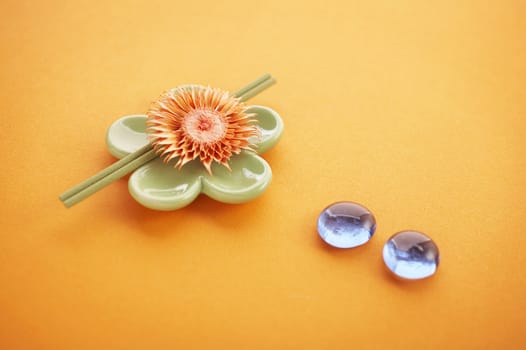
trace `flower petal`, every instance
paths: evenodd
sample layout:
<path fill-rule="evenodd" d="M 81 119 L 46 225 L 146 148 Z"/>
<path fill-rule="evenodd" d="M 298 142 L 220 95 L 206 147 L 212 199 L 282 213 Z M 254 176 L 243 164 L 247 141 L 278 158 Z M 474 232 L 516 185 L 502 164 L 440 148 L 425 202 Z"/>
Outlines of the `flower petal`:
<path fill-rule="evenodd" d="M 212 198 L 221 202 L 230 203 L 241 203 L 249 201 L 261 195 L 270 183 L 272 178 L 272 172 L 270 167 L 264 159 L 254 154 L 246 153 L 234 156 L 228 161 L 232 171 L 214 162 L 212 168 L 213 175 L 206 174 L 202 179 L 202 192 Z"/>
<path fill-rule="evenodd" d="M 247 109 L 246 113 L 253 113 L 256 115 L 252 118 L 257 121 L 257 126 L 260 131 L 260 137 L 251 141 L 257 146 L 255 150 L 258 154 L 262 154 L 274 146 L 280 139 L 284 127 L 283 122 L 279 114 L 270 108 L 264 106 L 252 105 Z"/>
<path fill-rule="evenodd" d="M 201 175 L 204 174 L 204 168 L 198 161 L 194 161 L 187 164 L 180 170 L 175 169 L 172 163 L 166 164 L 159 157 L 136 170 L 130 177 L 129 182 L 129 192 L 139 203 L 149 208 L 159 210 L 172 210 L 181 208 L 191 203 L 201 193 Z"/>
<path fill-rule="evenodd" d="M 146 134 L 146 115 L 130 115 L 121 118 L 114 122 L 109 128 L 106 135 L 106 140 L 107 146 L 111 154 L 118 158 L 121 158 L 139 149 L 147 144 L 148 140 Z"/>

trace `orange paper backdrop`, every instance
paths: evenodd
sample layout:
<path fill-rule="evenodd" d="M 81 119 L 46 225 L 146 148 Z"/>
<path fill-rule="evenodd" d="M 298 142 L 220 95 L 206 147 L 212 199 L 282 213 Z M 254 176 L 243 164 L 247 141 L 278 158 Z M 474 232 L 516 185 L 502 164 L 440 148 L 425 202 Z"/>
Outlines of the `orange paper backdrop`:
<path fill-rule="evenodd" d="M 0 5 L 1 170 L 0 239 L 0 349 L 350 349 L 526 349 L 526 237 L 524 233 L 526 157 L 526 7 L 523 1 L 324 1 L 320 3 L 300 1 L 18 1 L 4 0 Z M 106 129 L 119 116 L 145 112 L 150 102 L 166 89 L 180 84 L 199 83 L 234 90 L 268 70 L 279 80 L 278 84 L 250 101 L 277 109 L 285 121 L 286 131 L 279 145 L 265 156 L 274 170 L 274 181 L 262 197 L 245 205 L 224 205 L 202 197 L 188 207 L 174 212 L 157 212 L 143 208 L 128 195 L 126 180 L 121 180 L 73 208 L 65 209 L 57 198 L 59 193 L 113 162 L 103 143 Z M 391 234 L 402 229 L 418 229 L 435 238 L 443 257 L 436 277 L 413 283 L 396 282 L 387 272 L 380 257 L 383 244 Z M 316 217 L 327 204 L 340 200 L 358 201 L 373 211 L 379 224 L 376 234 L 368 244 L 355 250 L 332 250 L 316 236 Z"/>

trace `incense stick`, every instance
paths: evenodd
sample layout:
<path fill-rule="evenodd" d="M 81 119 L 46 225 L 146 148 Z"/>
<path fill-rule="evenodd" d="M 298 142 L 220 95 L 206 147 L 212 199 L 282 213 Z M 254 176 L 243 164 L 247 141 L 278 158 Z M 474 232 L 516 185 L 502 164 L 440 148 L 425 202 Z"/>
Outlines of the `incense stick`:
<path fill-rule="evenodd" d="M 79 184 L 73 187 L 60 195 L 59 200 L 64 201 L 85 189 L 86 188 L 99 181 L 103 178 L 119 169 L 145 153 L 151 150 L 153 148 L 149 143 L 143 147 L 135 152 L 129 154 L 98 173 Z"/>

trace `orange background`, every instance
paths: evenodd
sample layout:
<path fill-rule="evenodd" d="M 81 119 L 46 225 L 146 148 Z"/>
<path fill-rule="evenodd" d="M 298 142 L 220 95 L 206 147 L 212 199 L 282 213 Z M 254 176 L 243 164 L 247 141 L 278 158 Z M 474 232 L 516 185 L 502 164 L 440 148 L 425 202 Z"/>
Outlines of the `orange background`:
<path fill-rule="evenodd" d="M 315 4 L 298 1 L 269 0 L 264 2 L 176 1 L 7 1 L 0 4 L 1 172 L 0 237 L 0 349 L 378 349 L 526 349 L 526 237 L 524 233 L 526 149 L 526 4 L 521 1 L 445 1 L 433 4 L 416 1 L 325 1 Z M 265 156 L 274 170 L 274 181 L 262 198 L 244 205 L 224 205 L 202 197 L 188 207 L 175 212 L 156 212 L 141 207 L 128 194 L 126 180 L 121 180 L 73 208 L 65 209 L 57 198 L 58 194 L 114 161 L 103 143 L 107 127 L 120 116 L 145 112 L 150 102 L 164 90 L 179 84 L 200 83 L 235 90 L 268 70 L 279 80 L 278 84 L 250 101 L 277 109 L 285 121 L 286 131 L 279 145 Z M 385 240 L 394 232 L 408 228 L 421 230 L 433 237 L 441 249 L 442 261 L 436 277 L 413 283 L 396 282 L 386 271 L 380 253 Z M 332 250 L 316 236 L 316 217 L 325 206 L 337 200 L 354 200 L 374 211 L 379 228 L 369 244 L 354 250 Z"/>

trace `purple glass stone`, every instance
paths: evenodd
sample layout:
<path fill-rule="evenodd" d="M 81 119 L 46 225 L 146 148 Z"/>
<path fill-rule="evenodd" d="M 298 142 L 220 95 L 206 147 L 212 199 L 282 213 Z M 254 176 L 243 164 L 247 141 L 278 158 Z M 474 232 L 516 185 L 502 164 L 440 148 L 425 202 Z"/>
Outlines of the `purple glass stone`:
<path fill-rule="evenodd" d="M 362 245 L 369 241 L 374 233 L 376 228 L 376 221 L 374 217 L 368 209 L 356 203 L 350 202 L 338 202 L 332 204 L 323 210 L 319 216 L 317 229 L 320 236 L 325 242 L 332 246 L 339 248 L 350 248 Z"/>
<path fill-rule="evenodd" d="M 402 231 L 392 236 L 386 243 L 383 250 L 383 258 L 386 265 L 396 276 L 406 279 L 420 279 L 428 277 L 434 274 L 438 268 L 439 260 L 439 251 L 437 245 L 427 236 L 421 232 L 413 231 Z"/>

